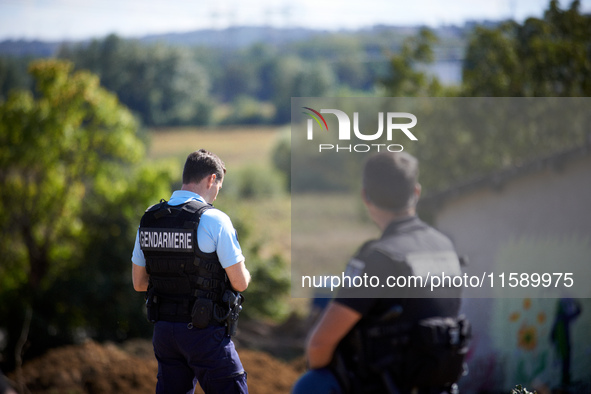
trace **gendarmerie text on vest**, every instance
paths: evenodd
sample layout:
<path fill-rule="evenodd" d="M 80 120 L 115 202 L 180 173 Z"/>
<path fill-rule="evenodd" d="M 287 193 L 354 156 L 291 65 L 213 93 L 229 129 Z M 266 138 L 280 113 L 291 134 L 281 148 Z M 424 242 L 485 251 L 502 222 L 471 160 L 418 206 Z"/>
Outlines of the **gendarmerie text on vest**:
<path fill-rule="evenodd" d="M 166 228 L 168 229 L 140 229 L 140 245 L 143 249 L 162 250 L 193 251 L 192 230 L 174 230 Z"/>

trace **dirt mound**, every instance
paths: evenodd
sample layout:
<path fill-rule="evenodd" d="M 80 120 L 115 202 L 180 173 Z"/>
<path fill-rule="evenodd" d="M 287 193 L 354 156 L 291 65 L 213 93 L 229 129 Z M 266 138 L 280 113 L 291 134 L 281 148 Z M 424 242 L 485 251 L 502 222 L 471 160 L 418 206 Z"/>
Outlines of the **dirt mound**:
<path fill-rule="evenodd" d="M 113 344 L 103 345 L 89 341 L 81 345 L 69 346 L 52 350 L 43 356 L 25 364 L 22 371 L 27 388 L 34 394 L 47 394 L 62 393 L 79 394 L 118 393 L 139 394 L 154 392 L 156 383 L 157 363 L 151 351 L 151 343 L 147 341 L 138 341 L 128 344 L 122 349 Z M 240 348 L 239 353 L 242 362 L 248 374 L 249 391 L 254 394 L 287 393 L 301 372 L 290 365 L 262 352 Z M 15 375 L 10 375 L 10 379 L 15 379 Z M 195 393 L 203 392 L 198 388 Z"/>
<path fill-rule="evenodd" d="M 157 363 L 155 359 L 149 360 L 130 355 L 112 344 L 100 345 L 90 340 L 81 345 L 53 349 L 43 356 L 28 362 L 24 365 L 22 371 L 27 388 L 33 393 L 37 394 L 70 393 L 88 393 L 93 394 L 113 392 L 140 393 L 153 392 L 156 382 Z"/>

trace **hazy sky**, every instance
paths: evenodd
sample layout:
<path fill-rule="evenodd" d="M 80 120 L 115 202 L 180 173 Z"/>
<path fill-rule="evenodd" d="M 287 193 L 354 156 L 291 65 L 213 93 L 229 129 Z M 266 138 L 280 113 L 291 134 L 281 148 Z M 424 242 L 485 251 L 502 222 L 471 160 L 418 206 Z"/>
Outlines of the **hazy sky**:
<path fill-rule="evenodd" d="M 278 27 L 308 27 L 320 29 L 353 29 L 377 24 L 406 25 L 425 24 L 434 27 L 444 24 L 460 24 L 469 19 L 506 19 L 511 17 L 520 21 L 529 16 L 541 16 L 550 0 L 357 0 L 299 0 L 295 1 L 275 0 L 217 0 L 213 1 L 165 0 L 0 0 L 0 39 L 31 39 L 54 40 L 102 37 L 110 33 L 115 33 L 127 37 L 136 37 L 148 34 L 171 32 L 183 32 L 208 28 L 223 28 L 233 25 L 270 25 Z M 587 13 L 591 11 L 591 0 L 581 0 L 582 10 Z M 563 9 L 571 5 L 571 0 L 559 0 Z"/>

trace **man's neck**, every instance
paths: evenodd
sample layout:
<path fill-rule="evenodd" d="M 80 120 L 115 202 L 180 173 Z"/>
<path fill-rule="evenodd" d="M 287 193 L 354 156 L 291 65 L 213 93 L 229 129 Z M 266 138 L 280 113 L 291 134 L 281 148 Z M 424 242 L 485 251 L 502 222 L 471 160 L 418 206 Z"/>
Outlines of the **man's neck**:
<path fill-rule="evenodd" d="M 182 184 L 181 189 L 181 190 L 188 191 L 192 192 L 196 194 L 201 195 L 198 185 L 193 183 L 189 183 L 191 184 Z"/>
<path fill-rule="evenodd" d="M 370 211 L 370 215 L 372 219 L 376 224 L 381 231 L 383 232 L 391 223 L 405 219 L 416 215 L 416 211 L 414 206 L 407 209 L 403 211 L 394 212 L 381 209 L 374 206 Z"/>

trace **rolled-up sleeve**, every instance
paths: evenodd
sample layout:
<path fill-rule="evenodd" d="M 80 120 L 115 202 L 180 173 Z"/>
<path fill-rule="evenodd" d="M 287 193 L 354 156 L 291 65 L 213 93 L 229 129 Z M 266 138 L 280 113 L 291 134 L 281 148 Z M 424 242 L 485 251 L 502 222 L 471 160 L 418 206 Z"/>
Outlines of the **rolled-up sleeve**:
<path fill-rule="evenodd" d="M 237 233 L 228 215 L 216 209 L 209 209 L 202 216 L 197 233 L 199 246 L 202 251 L 208 253 L 216 252 L 219 260 L 224 269 L 245 260 L 237 237 Z"/>
<path fill-rule="evenodd" d="M 139 228 L 136 234 L 135 244 L 133 250 L 131 259 L 133 264 L 144 267 L 146 266 L 146 262 L 145 257 L 139 243 Z"/>

